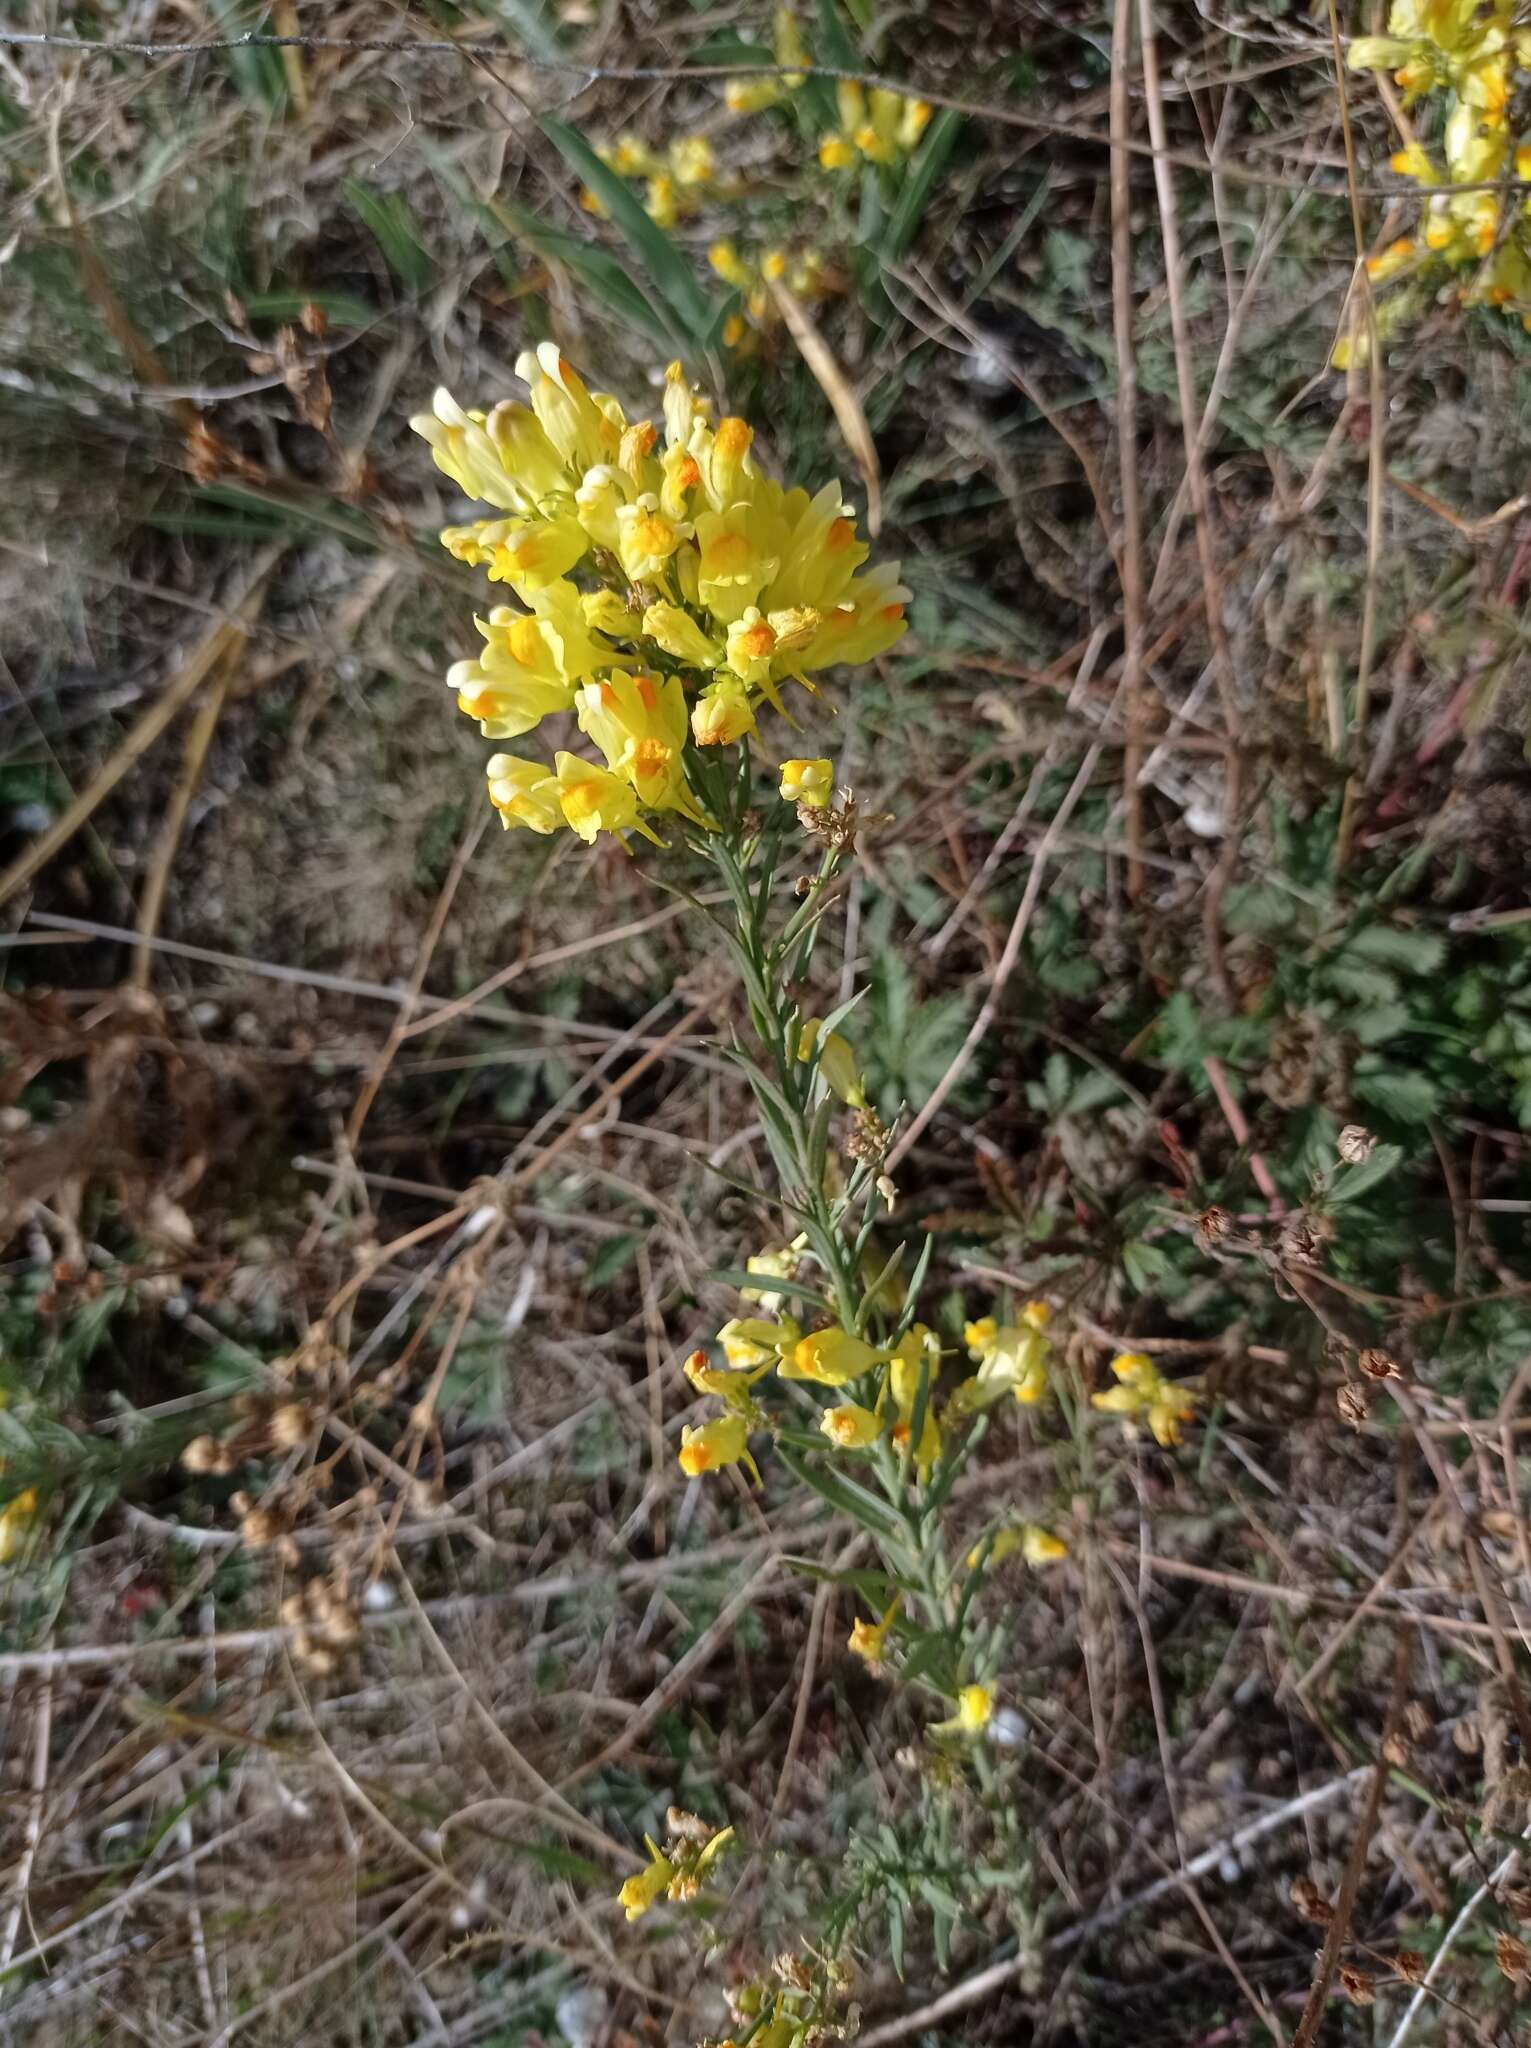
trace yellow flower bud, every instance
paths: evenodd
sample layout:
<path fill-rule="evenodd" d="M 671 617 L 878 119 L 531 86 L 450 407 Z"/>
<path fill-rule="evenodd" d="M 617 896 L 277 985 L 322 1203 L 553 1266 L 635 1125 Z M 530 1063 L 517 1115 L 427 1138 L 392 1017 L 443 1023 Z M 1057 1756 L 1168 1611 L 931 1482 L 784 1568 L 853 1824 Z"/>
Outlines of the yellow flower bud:
<path fill-rule="evenodd" d="M 963 1731 L 970 1734 L 978 1734 L 989 1724 L 994 1710 L 993 1696 L 989 1689 L 979 1684 L 972 1684 L 962 1688 L 958 1696 L 958 1720 Z"/>

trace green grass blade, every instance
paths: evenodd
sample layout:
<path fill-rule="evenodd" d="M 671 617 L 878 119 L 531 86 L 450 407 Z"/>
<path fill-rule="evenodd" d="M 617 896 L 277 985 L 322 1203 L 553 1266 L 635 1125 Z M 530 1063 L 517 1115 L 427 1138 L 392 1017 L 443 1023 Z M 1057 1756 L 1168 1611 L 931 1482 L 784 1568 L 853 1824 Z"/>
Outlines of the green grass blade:
<path fill-rule="evenodd" d="M 490 201 L 488 210 L 500 224 L 529 246 L 547 263 L 566 269 L 614 314 L 654 337 L 661 345 L 670 346 L 674 339 L 671 325 L 660 317 L 653 302 L 609 251 L 553 227 L 507 201 Z"/>
<path fill-rule="evenodd" d="M 561 122 L 545 118 L 542 127 L 586 186 L 598 197 L 613 222 L 639 258 L 674 317 L 675 338 L 699 355 L 714 321 L 714 306 L 670 236 L 652 221 L 626 182 L 609 169 L 579 133 Z"/>
<path fill-rule="evenodd" d="M 910 162 L 884 236 L 883 255 L 887 261 L 898 261 L 915 237 L 936 184 L 947 163 L 964 118 L 951 107 L 940 110 L 933 119 L 916 154 Z"/>
<path fill-rule="evenodd" d="M 391 270 L 410 293 L 417 295 L 428 289 L 434 274 L 434 267 L 412 208 L 401 193 L 379 191 L 358 178 L 345 179 L 343 189 L 347 200 L 376 239 Z"/>

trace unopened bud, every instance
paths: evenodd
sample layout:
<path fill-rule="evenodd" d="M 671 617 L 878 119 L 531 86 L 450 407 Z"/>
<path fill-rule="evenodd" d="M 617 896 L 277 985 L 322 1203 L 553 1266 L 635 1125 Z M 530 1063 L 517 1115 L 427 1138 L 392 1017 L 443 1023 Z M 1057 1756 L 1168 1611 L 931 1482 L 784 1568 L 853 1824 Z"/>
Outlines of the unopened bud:
<path fill-rule="evenodd" d="M 1380 1382 L 1399 1378 L 1398 1366 L 1389 1353 L 1379 1348 L 1373 1347 L 1361 1351 L 1357 1361 L 1359 1370 L 1369 1379 Z"/>

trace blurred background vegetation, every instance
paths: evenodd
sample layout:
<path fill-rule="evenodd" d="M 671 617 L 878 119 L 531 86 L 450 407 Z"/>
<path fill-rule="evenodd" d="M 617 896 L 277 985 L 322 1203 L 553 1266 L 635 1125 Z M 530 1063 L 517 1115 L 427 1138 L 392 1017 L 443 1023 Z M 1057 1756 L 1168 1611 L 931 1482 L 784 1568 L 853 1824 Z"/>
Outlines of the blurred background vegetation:
<path fill-rule="evenodd" d="M 485 5 L 13 0 L 0 27 L 0 1035 L 0 1535 L 0 2037 L 12 2042 L 610 2044 L 727 2035 L 727 1985 L 844 1929 L 868 2043 L 1515 2042 L 1524 2038 L 1528 1709 L 1531 1011 L 1525 589 L 1531 558 L 1531 344 L 1513 316 L 1434 298 L 1372 365 L 1329 368 L 1357 272 L 1351 189 L 1368 250 L 1407 224 L 1394 100 L 1338 70 L 1325 8 L 804 0 L 806 56 L 927 104 L 883 162 L 855 145 L 830 76 L 735 112 L 725 87 L 778 56 L 781 27 L 753 0 L 485 0 Z M 457 509 L 406 424 L 440 382 L 472 405 L 512 394 L 515 355 L 547 337 L 640 415 L 672 356 L 756 428 L 774 470 L 872 503 L 914 594 L 906 640 L 804 720 L 870 818 L 838 934 L 815 958 L 825 1010 L 869 976 L 857 1042 L 882 1114 L 922 1112 L 899 1193 L 938 1233 L 924 1311 L 949 1339 L 1009 1291 L 1054 1303 L 1061 1398 L 997 1423 L 955 1497 L 976 1530 L 1013 1498 L 1066 1534 L 1071 1558 L 1044 1576 L 1004 1567 L 1000 1801 L 984 1814 L 917 1755 L 918 1717 L 842 1649 L 857 1604 L 852 1533 L 778 1465 L 760 1498 L 676 1471 L 686 1355 L 736 1304 L 714 1275 L 763 1241 L 736 1181 L 767 1179 L 743 1087 L 712 1045 L 733 997 L 647 856 L 485 832 L 481 744 L 442 682 L 471 641 L 472 580 L 434 542 Z M 626 1927 L 613 1894 L 672 1800 L 740 1833 L 721 1896 Z M 1204 1386 L 1203 1423 L 1176 1452 L 1092 1423 L 1084 1397 L 1125 1343 Z M 654 178 L 701 138 L 713 171 L 665 198 Z"/>

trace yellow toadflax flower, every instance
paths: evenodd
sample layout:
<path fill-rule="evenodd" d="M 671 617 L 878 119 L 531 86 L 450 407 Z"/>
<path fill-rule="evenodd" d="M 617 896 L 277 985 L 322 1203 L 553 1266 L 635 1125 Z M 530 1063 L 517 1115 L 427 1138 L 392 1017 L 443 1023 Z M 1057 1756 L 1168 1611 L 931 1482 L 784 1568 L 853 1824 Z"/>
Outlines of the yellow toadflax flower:
<path fill-rule="evenodd" d="M 991 1720 L 994 1709 L 994 1699 L 991 1691 L 981 1684 L 971 1684 L 962 1688 L 958 1696 L 958 1720 L 963 1731 L 971 1736 L 981 1733 Z"/>
<path fill-rule="evenodd" d="M 31 1525 L 36 1518 L 39 1502 L 36 1489 L 30 1487 L 12 1497 L 0 1512 L 0 1564 L 9 1563 L 24 1545 Z"/>
<path fill-rule="evenodd" d="M 837 1032 L 822 1033 L 822 1019 L 804 1020 L 799 1032 L 797 1056 L 800 1063 L 816 1062 L 818 1072 L 831 1092 L 849 1107 L 861 1109 L 867 1102 L 864 1084 L 849 1043 Z"/>
<path fill-rule="evenodd" d="M 825 1410 L 820 1418 L 820 1429 L 839 1449 L 864 1449 L 876 1442 L 882 1433 L 882 1420 L 876 1412 L 853 1402 L 844 1402 Z"/>
<path fill-rule="evenodd" d="M 478 626 L 486 646 L 449 674 L 461 708 L 493 739 L 512 739 L 578 704 L 581 726 L 606 757 L 602 767 L 566 755 L 553 765 L 562 821 L 589 842 L 601 831 L 651 833 L 642 814 L 671 809 L 705 830 L 708 822 L 691 789 L 685 761 L 690 746 L 729 746 L 756 729 L 758 705 L 781 709 L 787 683 L 813 690 L 816 672 L 872 659 L 902 636 L 907 595 L 894 564 L 867 568 L 867 549 L 836 483 L 814 494 L 777 483 L 752 459 L 753 430 L 738 417 L 713 422 L 708 404 L 673 363 L 665 375 L 661 422 L 630 421 L 616 397 L 589 390 L 553 343 L 517 360 L 531 400 L 470 413 L 443 390 L 414 422 L 443 473 L 494 516 L 446 528 L 441 539 L 455 557 L 513 591 L 522 608 L 500 604 Z M 520 770 L 500 815 L 545 831 L 558 821 L 547 805 L 528 799 L 534 780 Z M 694 137 L 667 176 L 696 181 L 705 165 Z"/>
<path fill-rule="evenodd" d="M 1166 1449 L 1182 1441 L 1182 1424 L 1194 1417 L 1196 1394 L 1183 1384 L 1165 1380 L 1148 1355 L 1129 1353 L 1116 1356 L 1110 1365 L 1119 1385 L 1091 1395 L 1092 1405 L 1099 1410 L 1126 1418 L 1145 1417 L 1156 1441 Z"/>
<path fill-rule="evenodd" d="M 953 1394 L 953 1406 L 958 1414 L 984 1411 L 1009 1392 L 1024 1406 L 1038 1402 L 1047 1388 L 1047 1362 L 1051 1346 L 1043 1333 L 1048 1316 L 1046 1303 L 1027 1304 L 1017 1325 L 1001 1325 L 991 1316 L 966 1324 L 964 1336 L 971 1357 L 978 1363 L 979 1371 L 961 1383 Z"/>
<path fill-rule="evenodd" d="M 761 1484 L 758 1468 L 748 1449 L 748 1423 L 743 1416 L 731 1413 L 702 1424 L 684 1426 L 678 1462 L 688 1477 L 695 1477 L 731 1464 L 743 1463 L 757 1485 Z"/>
<path fill-rule="evenodd" d="M 676 1875 L 676 1865 L 660 1851 L 650 1836 L 644 1836 L 651 1861 L 645 1869 L 624 1881 L 618 1895 L 618 1902 L 624 1908 L 626 1919 L 630 1922 L 637 1920 L 662 1896 L 666 1894 Z"/>
<path fill-rule="evenodd" d="M 793 758 L 781 763 L 779 793 L 783 800 L 795 804 L 824 808 L 830 803 L 833 786 L 833 764 L 828 758 L 809 759 Z"/>
<path fill-rule="evenodd" d="M 1022 1554 L 1026 1563 L 1035 1568 L 1064 1559 L 1069 1555 L 1067 1545 L 1048 1529 L 1035 1523 L 1026 1523 L 1019 1526 L 1007 1525 L 997 1530 L 988 1546 L 987 1563 L 991 1566 L 1002 1564 L 1018 1552 Z M 984 1560 L 984 1546 L 982 1541 L 967 1552 L 966 1563 L 971 1571 Z"/>
<path fill-rule="evenodd" d="M 884 1361 L 888 1355 L 841 1328 L 829 1327 L 800 1338 L 779 1366 L 779 1376 L 785 1379 L 802 1379 L 837 1388 L 842 1387 Z"/>
<path fill-rule="evenodd" d="M 885 1656 L 887 1639 L 902 1599 L 901 1593 L 894 1599 L 879 1621 L 873 1624 L 859 1618 L 854 1622 L 847 1644 L 849 1651 L 874 1667 L 881 1664 Z"/>
<path fill-rule="evenodd" d="M 884 88 L 875 88 L 868 94 L 854 81 L 840 81 L 836 87 L 839 129 L 820 140 L 817 157 L 823 169 L 838 170 L 853 164 L 858 154 L 870 162 L 893 165 L 915 148 L 931 118 L 932 107 L 924 100 L 908 99 Z"/>

